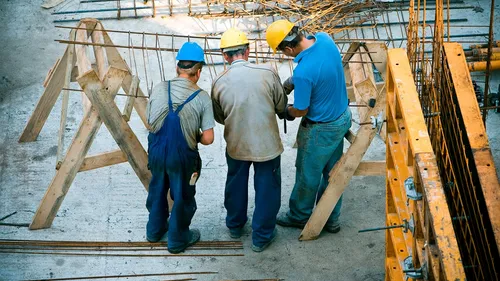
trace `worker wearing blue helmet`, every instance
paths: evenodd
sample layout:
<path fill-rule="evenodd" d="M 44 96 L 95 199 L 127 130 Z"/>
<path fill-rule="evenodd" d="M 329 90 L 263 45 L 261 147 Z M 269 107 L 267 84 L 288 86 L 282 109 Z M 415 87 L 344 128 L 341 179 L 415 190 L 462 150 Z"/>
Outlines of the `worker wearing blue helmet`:
<path fill-rule="evenodd" d="M 147 240 L 151 242 L 158 242 L 167 232 L 168 244 L 168 250 L 172 253 L 180 253 L 200 239 L 200 234 L 199 230 L 189 228 L 196 210 L 195 191 L 195 185 L 201 171 L 201 159 L 197 147 L 199 142 L 205 145 L 211 144 L 214 139 L 213 127 L 215 126 L 211 99 L 209 95 L 197 85 L 204 63 L 204 52 L 198 44 L 190 42 L 186 42 L 179 51 L 176 58 L 178 62 L 176 67 L 177 77 L 159 84 L 155 86 L 149 100 L 147 111 L 147 115 L 150 131 L 148 138 L 148 164 L 152 174 L 146 206 L 149 212 L 146 235 Z M 169 210 L 167 195 L 169 190 L 174 203 L 171 212 L 169 222 Z"/>

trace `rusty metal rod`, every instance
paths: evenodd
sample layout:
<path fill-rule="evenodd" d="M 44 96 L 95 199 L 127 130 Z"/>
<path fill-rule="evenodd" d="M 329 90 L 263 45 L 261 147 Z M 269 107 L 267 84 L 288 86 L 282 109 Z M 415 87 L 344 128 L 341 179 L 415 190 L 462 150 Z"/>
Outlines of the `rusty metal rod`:
<path fill-rule="evenodd" d="M 240 257 L 245 255 L 243 254 L 108 254 L 86 253 L 62 252 L 47 252 L 25 251 L 19 251 L 11 250 L 5 251 L 0 248 L 0 253 L 17 254 L 40 255 L 56 255 L 79 256 L 96 256 L 119 257 L 170 257 L 174 258 L 179 257 Z"/>
<path fill-rule="evenodd" d="M 1 218 L 0 217 L 0 221 L 2 221 L 16 214 L 18 212 L 16 211 L 14 212 L 13 212 Z"/>
<path fill-rule="evenodd" d="M 0 250 L 20 250 L 43 251 L 96 251 L 98 252 L 103 251 L 107 251 L 111 252 L 115 251 L 120 252 L 125 252 L 130 251 L 130 252 L 153 251 L 167 251 L 167 247 L 125 247 L 121 248 L 117 247 L 72 247 L 40 246 L 10 246 L 6 247 L 4 246 L 0 246 Z M 239 250 L 243 249 L 243 246 L 193 246 L 188 247 L 188 250 Z"/>
<path fill-rule="evenodd" d="M 16 223 L 8 223 L 0 222 L 0 226 L 7 226 L 22 227 L 29 227 L 29 223 L 20 223 L 22 224 Z"/>
<path fill-rule="evenodd" d="M 167 243 L 162 241 L 153 243 L 140 241 L 129 242 L 113 241 L 68 241 L 46 240 L 27 240 L 5 239 L 0 239 L 0 246 L 5 245 L 25 245 L 36 246 L 77 247 L 153 247 L 168 246 Z M 236 245 L 241 246 L 243 245 L 241 241 L 200 241 L 193 245 L 213 246 L 214 245 Z"/>
<path fill-rule="evenodd" d="M 216 271 L 208 271 L 204 272 L 184 272 L 162 273 L 158 273 L 138 274 L 134 274 L 124 275 L 120 274 L 118 275 L 96 276 L 79 277 L 57 278 L 46 279 L 24 280 L 26 281 L 49 281 L 47 280 L 53 281 L 72 280 L 91 279 L 95 279 L 116 278 L 120 278 L 143 277 L 166 276 L 190 275 L 199 275 L 218 274 L 218 272 Z M 191 279 L 187 279 L 188 280 L 193 280 Z M 186 280 L 186 279 L 182 279 L 182 280 Z"/>

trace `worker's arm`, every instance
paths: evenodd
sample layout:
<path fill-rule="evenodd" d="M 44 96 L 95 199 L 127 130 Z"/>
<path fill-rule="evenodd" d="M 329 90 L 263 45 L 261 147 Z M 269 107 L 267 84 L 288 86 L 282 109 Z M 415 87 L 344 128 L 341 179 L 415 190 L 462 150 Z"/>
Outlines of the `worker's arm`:
<path fill-rule="evenodd" d="M 292 106 L 289 106 L 288 109 L 288 114 L 296 118 L 305 116 L 308 112 L 308 108 L 304 109 L 306 110 L 301 110 L 297 109 Z"/>
<path fill-rule="evenodd" d="M 286 79 L 283 83 L 283 88 L 286 95 L 288 95 L 294 90 L 293 77 L 294 76 L 290 76 L 290 77 Z"/>
<path fill-rule="evenodd" d="M 217 90 L 216 89 L 217 85 L 215 84 L 213 84 L 211 92 L 211 96 L 213 109 L 213 115 L 215 119 L 216 122 L 221 124 L 224 125 L 224 113 L 221 106 L 219 101 L 218 98 Z"/>
<path fill-rule="evenodd" d="M 275 111 L 278 115 L 284 113 L 288 100 L 288 98 L 284 91 L 281 81 L 279 77 L 276 73 L 273 73 L 273 90 L 272 88 L 273 94 L 273 99 L 275 107 Z"/>
<path fill-rule="evenodd" d="M 213 110 L 212 101 L 206 92 L 203 92 L 202 98 L 203 106 L 203 112 L 201 118 L 201 127 L 200 134 L 197 141 L 204 145 L 209 145 L 213 143 L 214 139 L 214 132 L 213 128 L 215 127 L 214 115 Z"/>
<path fill-rule="evenodd" d="M 294 117 L 303 117 L 308 113 L 308 109 L 310 105 L 310 102 L 312 90 L 312 82 L 309 78 L 297 75 L 293 77 L 295 95 L 294 93 L 294 105 L 288 107 L 288 114 Z"/>
<path fill-rule="evenodd" d="M 209 145 L 213 143 L 214 139 L 214 132 L 213 128 L 206 130 L 201 133 L 200 140 L 199 142 L 204 145 Z"/>

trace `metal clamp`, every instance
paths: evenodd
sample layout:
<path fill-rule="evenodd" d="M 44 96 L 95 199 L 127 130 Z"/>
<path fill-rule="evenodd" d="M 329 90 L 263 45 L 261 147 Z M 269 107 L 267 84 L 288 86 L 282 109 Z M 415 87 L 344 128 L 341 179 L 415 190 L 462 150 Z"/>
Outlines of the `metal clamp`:
<path fill-rule="evenodd" d="M 427 270 L 425 264 L 422 264 L 420 268 L 415 268 L 413 264 L 413 260 L 411 255 L 406 258 L 405 259 L 403 263 L 403 271 L 406 275 L 406 281 L 409 278 L 416 280 L 417 279 L 427 279 Z"/>
<path fill-rule="evenodd" d="M 377 133 L 379 134 L 382 128 L 383 124 L 385 121 L 383 117 L 383 112 L 380 112 L 377 117 L 373 116 L 370 116 L 372 126 L 372 130 L 373 129 L 377 128 Z"/>
<path fill-rule="evenodd" d="M 404 181 L 405 191 L 406 189 L 407 200 L 412 200 L 417 201 L 422 199 L 422 193 L 417 192 L 415 186 L 413 177 L 409 177 Z"/>

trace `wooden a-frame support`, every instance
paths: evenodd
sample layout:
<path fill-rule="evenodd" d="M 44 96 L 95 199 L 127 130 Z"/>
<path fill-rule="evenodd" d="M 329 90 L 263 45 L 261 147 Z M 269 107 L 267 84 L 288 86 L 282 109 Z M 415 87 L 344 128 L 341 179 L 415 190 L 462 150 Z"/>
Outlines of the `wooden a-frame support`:
<path fill-rule="evenodd" d="M 36 140 L 63 88 L 68 88 L 74 77 L 83 90 L 82 101 L 84 109 L 84 117 L 76 134 L 64 158 L 58 156 L 57 171 L 40 204 L 30 225 L 30 229 L 38 229 L 50 227 L 77 173 L 128 161 L 147 190 L 152 175 L 147 168 L 147 154 L 127 122 L 133 106 L 147 128 L 146 109 L 147 100 L 143 98 L 128 97 L 126 108 L 122 114 L 114 101 L 115 96 L 121 87 L 129 95 L 144 96 L 137 77 L 133 76 L 127 65 L 115 47 L 94 47 L 95 65 L 91 64 L 87 54 L 87 46 L 81 45 L 68 45 L 63 57 L 58 61 L 50 72 L 46 80 L 46 87 L 19 140 L 21 142 L 27 142 Z M 77 27 L 86 29 L 73 29 L 70 34 L 71 40 L 86 41 L 90 39 L 95 43 L 104 43 L 108 45 L 114 44 L 100 22 L 94 19 L 83 19 Z M 102 123 L 103 122 L 121 149 L 86 157 L 88 151 Z M 68 93 L 65 89 L 63 93 L 63 103 L 58 145 L 63 146 L 62 137 L 66 123 Z M 59 147 L 58 155 L 62 154 L 63 148 Z"/>
<path fill-rule="evenodd" d="M 370 98 L 375 98 L 376 102 L 374 108 L 368 107 L 360 110 L 360 124 L 362 124 L 355 136 L 350 130 L 346 137 L 351 144 L 347 151 L 341 158 L 329 173 L 329 183 L 326 189 L 299 237 L 299 240 L 313 240 L 318 238 L 334 208 L 351 179 L 355 175 L 369 175 L 362 172 L 366 162 L 360 162 L 378 131 L 382 137 L 385 133 L 384 122 L 377 124 L 376 128 L 368 124 L 381 113 L 385 121 L 386 96 L 385 87 L 378 89 L 373 78 L 373 70 L 370 64 L 349 63 L 349 69 L 355 96 L 357 104 L 368 104 Z M 353 44 L 348 52 L 354 55 L 344 58 L 347 63 L 352 59 L 358 61 L 362 60 L 369 61 L 368 55 L 360 53 L 354 53 L 359 51 L 359 44 Z M 371 164 L 380 172 L 382 166 Z M 377 172 L 372 175 L 380 175 Z M 385 171 L 385 163 L 383 167 Z"/>

